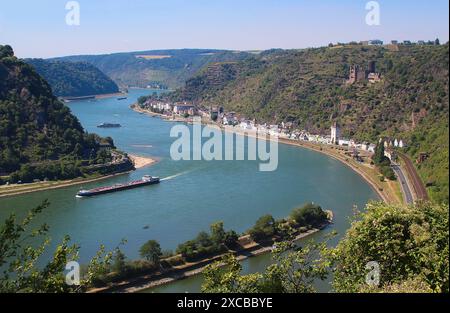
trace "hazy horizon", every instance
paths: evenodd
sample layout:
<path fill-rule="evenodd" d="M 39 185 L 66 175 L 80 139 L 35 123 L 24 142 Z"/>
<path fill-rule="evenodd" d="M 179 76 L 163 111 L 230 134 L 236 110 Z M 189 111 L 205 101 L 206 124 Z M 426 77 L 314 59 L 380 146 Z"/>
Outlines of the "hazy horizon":
<path fill-rule="evenodd" d="M 386 42 L 393 40 L 432 40 L 439 38 L 443 44 L 448 41 L 449 5 L 448 0 L 436 0 L 431 3 L 419 0 L 377 1 L 380 6 L 380 25 L 366 25 L 367 1 L 357 0 L 326 0 L 313 2 L 301 0 L 257 1 L 219 0 L 215 1 L 199 0 L 185 1 L 179 0 L 149 1 L 139 0 L 131 1 L 119 0 L 111 2 L 79 0 L 80 10 L 80 25 L 66 25 L 66 0 L 43 0 L 38 3 L 21 0 L 0 0 L 0 44 L 10 44 L 20 58 L 46 58 L 73 55 L 87 55 L 156 50 L 181 49 L 211 49 L 245 51 L 275 49 L 300 49 L 325 46 L 329 43 L 382 39 Z"/>

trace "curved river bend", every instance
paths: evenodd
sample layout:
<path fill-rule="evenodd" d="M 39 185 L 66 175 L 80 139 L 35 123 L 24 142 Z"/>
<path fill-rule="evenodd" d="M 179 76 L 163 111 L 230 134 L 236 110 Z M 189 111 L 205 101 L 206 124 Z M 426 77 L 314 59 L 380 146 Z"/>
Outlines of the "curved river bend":
<path fill-rule="evenodd" d="M 329 231 L 336 230 L 339 234 L 337 240 L 349 226 L 349 219 L 355 205 L 361 209 L 371 199 L 378 199 L 377 195 L 360 176 L 338 161 L 322 154 L 305 149 L 286 145 L 279 145 L 279 168 L 273 172 L 258 172 L 258 161 L 172 161 L 168 150 L 175 139 L 169 136 L 172 123 L 142 115 L 131 110 L 129 106 L 141 95 L 150 94 L 153 90 L 131 90 L 128 99 L 120 101 L 115 98 L 73 102 L 68 105 L 87 131 L 113 137 L 118 148 L 129 153 L 157 158 L 159 162 L 151 167 L 140 169 L 132 173 L 82 186 L 84 188 L 91 188 L 140 178 L 146 174 L 170 178 L 158 185 L 104 195 L 88 199 L 76 199 L 75 195 L 80 186 L 51 190 L 9 198 L 0 199 L 0 222 L 13 211 L 22 218 L 30 208 L 48 198 L 52 205 L 36 218 L 36 225 L 46 222 L 51 228 L 52 248 L 67 234 L 81 246 L 80 260 L 85 262 L 94 255 L 101 243 L 111 250 L 124 238 L 129 242 L 122 248 L 129 258 L 138 258 L 139 247 L 149 239 L 158 240 L 163 249 L 175 249 L 178 244 L 194 237 L 201 230 L 208 230 L 211 223 L 220 220 L 224 222 L 226 228 L 242 232 L 252 226 L 258 217 L 270 213 L 276 218 L 286 217 L 293 208 L 311 201 L 334 211 L 335 223 L 325 231 L 313 236 L 319 238 Z M 156 291 L 199 291 L 201 275 L 151 290 Z M 246 272 L 258 271 L 270 262 L 270 256 L 266 255 L 246 260 L 244 266 Z M 100 129 L 95 126 L 103 122 L 121 123 L 123 127 L 116 129 Z"/>

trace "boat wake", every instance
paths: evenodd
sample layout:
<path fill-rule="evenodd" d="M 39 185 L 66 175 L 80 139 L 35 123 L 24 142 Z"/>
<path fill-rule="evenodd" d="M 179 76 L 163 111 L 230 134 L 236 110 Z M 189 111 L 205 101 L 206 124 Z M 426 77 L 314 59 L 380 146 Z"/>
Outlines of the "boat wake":
<path fill-rule="evenodd" d="M 166 181 L 171 180 L 173 179 L 189 173 L 193 171 L 194 170 L 188 170 L 190 171 L 185 171 L 171 176 L 161 179 L 161 181 Z"/>

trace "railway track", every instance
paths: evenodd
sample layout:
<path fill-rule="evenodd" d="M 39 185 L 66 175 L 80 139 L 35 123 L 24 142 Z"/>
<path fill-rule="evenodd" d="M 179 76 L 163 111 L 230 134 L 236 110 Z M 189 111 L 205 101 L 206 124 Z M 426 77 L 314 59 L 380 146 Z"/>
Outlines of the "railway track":
<path fill-rule="evenodd" d="M 402 153 L 398 153 L 399 156 L 403 161 L 405 165 L 405 169 L 407 173 L 407 175 L 413 187 L 417 200 L 429 200 L 428 195 L 425 187 L 415 168 L 413 163 L 410 158 L 406 155 Z"/>

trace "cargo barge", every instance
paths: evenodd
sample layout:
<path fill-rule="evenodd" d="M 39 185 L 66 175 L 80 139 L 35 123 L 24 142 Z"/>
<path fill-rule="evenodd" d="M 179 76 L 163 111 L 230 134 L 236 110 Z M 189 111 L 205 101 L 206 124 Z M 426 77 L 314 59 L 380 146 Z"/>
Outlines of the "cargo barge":
<path fill-rule="evenodd" d="M 139 187 L 148 185 L 159 184 L 161 179 L 158 177 L 154 177 L 147 175 L 140 180 L 135 181 L 124 184 L 116 184 L 112 186 L 102 187 L 97 188 L 88 190 L 82 190 L 77 193 L 76 196 L 78 198 L 90 197 L 103 194 L 116 192 Z"/>
<path fill-rule="evenodd" d="M 122 127 L 121 124 L 115 123 L 103 123 L 96 126 L 99 128 L 118 128 Z"/>

